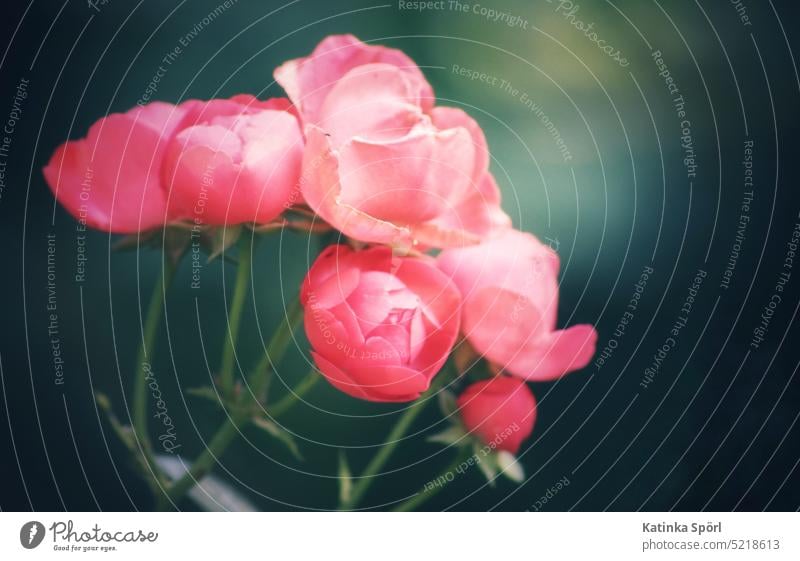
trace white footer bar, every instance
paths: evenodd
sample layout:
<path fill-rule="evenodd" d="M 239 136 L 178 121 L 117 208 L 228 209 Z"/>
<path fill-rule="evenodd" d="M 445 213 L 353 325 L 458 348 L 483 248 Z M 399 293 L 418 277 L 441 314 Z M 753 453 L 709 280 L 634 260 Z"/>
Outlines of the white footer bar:
<path fill-rule="evenodd" d="M 682 559 L 767 560 L 800 559 L 800 514 L 796 513 L 487 513 L 115 513 L 0 513 L 0 559 L 101 559 L 118 560 L 167 559 L 169 555 L 230 561 L 230 556 L 239 554 L 283 561 L 313 559 L 358 561 L 493 560 L 513 561 L 576 558 L 581 554 L 602 559 Z"/>

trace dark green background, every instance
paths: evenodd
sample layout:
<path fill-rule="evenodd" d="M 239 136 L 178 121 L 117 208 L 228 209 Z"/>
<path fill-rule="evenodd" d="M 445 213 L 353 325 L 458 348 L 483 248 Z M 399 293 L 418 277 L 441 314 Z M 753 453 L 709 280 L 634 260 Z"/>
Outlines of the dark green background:
<path fill-rule="evenodd" d="M 596 323 L 602 348 L 612 335 L 644 266 L 655 268 L 635 317 L 611 359 L 598 371 L 592 366 L 552 384 L 534 385 L 540 404 L 536 432 L 523 448 L 528 481 L 518 488 L 506 482 L 487 488 L 477 469 L 455 479 L 427 508 L 526 510 L 564 475 L 572 482 L 548 503 L 544 510 L 795 509 L 799 506 L 797 343 L 798 278 L 792 278 L 759 349 L 747 348 L 773 290 L 798 213 L 797 135 L 800 86 L 791 52 L 796 51 L 798 18 L 792 1 L 745 2 L 752 26 L 743 25 L 730 1 L 583 1 L 578 15 L 627 56 L 631 66 L 621 69 L 564 20 L 546 0 L 481 3 L 528 20 L 528 31 L 449 10 L 413 13 L 375 2 L 263 2 L 240 0 L 193 40 L 162 81 L 155 98 L 173 102 L 248 92 L 264 97 L 282 95 L 271 74 L 282 61 L 307 54 L 327 34 L 352 32 L 364 40 L 404 49 L 421 65 L 442 104 L 464 106 L 486 130 L 506 208 L 518 227 L 558 242 L 562 261 L 560 324 Z M 122 510 L 151 508 L 151 499 L 92 401 L 92 386 L 109 395 L 118 414 L 124 417 L 123 390 L 129 390 L 139 332 L 139 311 L 159 273 L 158 252 L 110 253 L 110 236 L 90 233 L 86 282 L 75 284 L 76 222 L 54 203 L 39 171 L 60 141 L 81 137 L 98 117 L 134 106 L 166 53 L 219 3 L 215 0 L 111 2 L 96 11 L 81 2 L 14 2 L 5 4 L 0 116 L 8 113 L 20 77 L 31 82 L 15 132 L 0 209 L 3 239 L 0 436 L 2 510 Z M 306 461 L 297 464 L 279 443 L 253 431 L 231 447 L 217 471 L 264 509 L 335 509 L 337 458 L 343 447 L 355 472 L 362 468 L 393 423 L 397 407 L 353 401 L 322 383 L 284 421 L 300 442 Z M 185 454 L 195 455 L 223 416 L 213 405 L 180 392 L 209 382 L 209 367 L 218 364 L 234 267 L 216 262 L 203 269 L 201 290 L 189 290 L 190 272 L 185 261 L 169 294 L 167 320 L 154 365 Z M 294 232 L 261 241 L 256 255 L 254 296 L 248 303 L 240 355 L 250 365 L 284 311 L 284 299 L 294 297 L 318 243 Z M 448 463 L 453 452 L 425 443 L 440 415 L 430 406 L 373 487 L 363 506 L 383 505 L 412 494 Z M 46 235 L 56 234 L 58 311 L 66 365 L 66 384 L 55 387 L 47 334 Z M 699 167 L 691 189 L 682 160 L 678 120 L 650 53 L 659 48 L 686 100 Z M 755 196 L 743 246 L 729 290 L 719 286 L 737 230 L 742 198 L 742 145 L 747 138 L 755 141 Z M 708 271 L 687 327 L 647 391 L 638 385 L 680 310 L 697 269 Z M 537 102 L 559 130 L 574 158 L 566 165 L 543 123 L 509 92 L 453 74 L 454 64 L 503 78 Z M 290 385 L 307 372 L 307 345 L 301 335 L 279 373 Z M 286 390 L 275 381 L 274 397 Z"/>

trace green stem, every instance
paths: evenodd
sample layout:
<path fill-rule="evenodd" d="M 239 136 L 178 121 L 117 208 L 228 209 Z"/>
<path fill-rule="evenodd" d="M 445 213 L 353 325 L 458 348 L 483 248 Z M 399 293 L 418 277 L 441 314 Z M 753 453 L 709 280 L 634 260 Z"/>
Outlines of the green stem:
<path fill-rule="evenodd" d="M 386 443 L 381 447 L 369 463 L 362 474 L 353 486 L 349 500 L 340 502 L 340 509 L 355 509 L 375 478 L 388 460 L 395 449 L 424 407 L 445 384 L 451 378 L 448 374 L 453 368 L 445 366 L 441 372 L 435 377 L 429 389 L 412 405 L 403 413 L 387 437 Z"/>
<path fill-rule="evenodd" d="M 167 255 L 163 257 L 163 268 L 151 295 L 146 314 L 142 337 L 137 354 L 137 361 L 132 402 L 132 424 L 134 432 L 141 445 L 149 464 L 155 468 L 149 460 L 151 445 L 147 428 L 148 420 L 148 404 L 147 381 L 150 371 L 150 362 L 155 353 L 155 342 L 164 309 L 165 294 L 174 277 L 176 265 Z"/>
<path fill-rule="evenodd" d="M 378 451 L 366 467 L 364 471 L 354 484 L 348 500 L 340 503 L 340 509 L 355 509 L 374 480 L 417 417 L 443 384 L 447 376 L 442 372 L 435 379 L 429 390 L 403 413 L 387 437 L 386 442 Z"/>
<path fill-rule="evenodd" d="M 406 410 L 395 425 L 387 437 L 386 443 L 381 447 L 369 463 L 360 477 L 354 484 L 349 499 L 340 505 L 340 509 L 355 509 L 375 477 L 380 471 L 388 460 L 400 441 L 429 400 L 421 399 Z"/>
<path fill-rule="evenodd" d="M 437 494 L 445 485 L 438 485 L 428 489 L 424 489 L 415 495 L 400 503 L 391 510 L 395 512 L 405 512 L 414 510 Z M 463 449 L 454 459 L 440 474 L 446 478 L 447 474 L 452 472 L 457 469 L 459 465 L 469 457 L 469 449 Z"/>
<path fill-rule="evenodd" d="M 297 403 L 300 398 L 313 388 L 321 377 L 313 366 L 303 380 L 293 389 L 286 395 L 272 405 L 267 406 L 268 413 L 273 417 L 277 417 L 284 414 Z"/>
<path fill-rule="evenodd" d="M 229 398 L 233 396 L 234 380 L 235 350 L 237 342 L 243 309 L 251 278 L 253 240 L 254 236 L 245 232 L 242 236 L 238 254 L 239 258 L 238 269 L 228 319 L 228 335 L 224 341 L 222 360 L 220 370 L 220 384 L 223 395 Z"/>
<path fill-rule="evenodd" d="M 303 316 L 303 309 L 300 305 L 299 300 L 294 300 L 288 306 L 281 324 L 274 332 L 258 364 L 254 369 L 248 381 L 249 386 L 254 397 L 258 400 L 265 400 L 265 393 L 269 382 L 270 376 L 282 359 L 293 337 L 294 332 L 301 321 Z"/>
<path fill-rule="evenodd" d="M 159 507 L 163 509 L 180 501 L 191 488 L 204 476 L 211 471 L 217 461 L 240 431 L 249 421 L 253 413 L 252 409 L 245 406 L 246 397 L 242 394 L 237 405 L 212 437 L 206 448 L 192 464 L 188 471 L 169 488 L 166 495 L 159 503 Z M 271 337 L 263 357 L 251 374 L 248 382 L 252 392 L 257 397 L 266 390 L 270 374 L 286 352 L 294 332 L 302 317 L 302 309 L 296 300 L 287 311 L 287 316 Z"/>

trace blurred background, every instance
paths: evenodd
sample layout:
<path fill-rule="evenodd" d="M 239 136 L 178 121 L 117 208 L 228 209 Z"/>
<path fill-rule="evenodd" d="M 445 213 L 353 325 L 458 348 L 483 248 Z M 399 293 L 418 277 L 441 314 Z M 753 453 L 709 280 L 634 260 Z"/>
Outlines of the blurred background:
<path fill-rule="evenodd" d="M 158 251 L 112 252 L 116 237 L 97 232 L 86 233 L 85 279 L 76 281 L 80 235 L 75 220 L 55 204 L 40 171 L 61 141 L 84 136 L 90 124 L 107 113 L 125 111 L 140 99 L 167 54 L 183 41 L 182 54 L 168 66 L 152 98 L 171 102 L 251 93 L 263 98 L 283 95 L 271 71 L 289 58 L 305 56 L 328 34 L 352 33 L 365 41 L 403 49 L 421 66 L 442 104 L 464 107 L 486 131 L 506 209 L 518 227 L 536 234 L 562 255 L 560 325 L 596 323 L 599 361 L 554 383 L 533 385 L 539 404 L 537 427 L 520 454 L 528 479 L 520 486 L 501 479 L 490 487 L 477 469 L 459 476 L 423 508 L 435 510 L 796 510 L 800 504 L 797 356 L 800 271 L 794 252 L 800 199 L 796 167 L 798 122 L 797 9 L 792 1 L 540 0 L 416 3 L 232 0 L 220 11 L 221 0 L 107 2 L 6 2 L 0 68 L 0 114 L 5 127 L 0 214 L 3 242 L 0 432 L 2 510 L 140 510 L 152 508 L 152 496 L 94 400 L 94 391 L 107 395 L 117 415 L 125 421 L 143 310 L 161 271 Z M 382 442 L 402 407 L 354 401 L 321 382 L 280 421 L 302 448 L 303 462 L 266 434 L 250 430 L 223 455 L 215 473 L 260 510 L 335 509 L 339 458 L 343 450 L 357 474 Z M 191 264 L 185 259 L 167 298 L 167 312 L 153 366 L 185 457 L 195 457 L 224 416 L 217 405 L 184 392 L 208 384 L 220 355 L 235 267 L 218 261 L 202 266 L 200 289 L 191 289 Z M 254 364 L 319 248 L 319 238 L 284 231 L 261 241 L 255 257 L 255 290 L 248 299 L 240 341 L 242 362 Z M 376 509 L 413 494 L 450 462 L 453 452 L 425 440 L 442 427 L 441 415 L 433 405 L 422 414 L 362 504 Z M 277 399 L 309 371 L 307 344 L 300 330 L 270 390 Z M 63 368 L 55 371 L 49 327 L 54 296 Z M 55 278 L 48 279 L 47 256 L 54 245 Z M 549 489 L 564 479 L 570 483 L 554 493 Z M 666 343 L 678 321 L 674 345 Z"/>

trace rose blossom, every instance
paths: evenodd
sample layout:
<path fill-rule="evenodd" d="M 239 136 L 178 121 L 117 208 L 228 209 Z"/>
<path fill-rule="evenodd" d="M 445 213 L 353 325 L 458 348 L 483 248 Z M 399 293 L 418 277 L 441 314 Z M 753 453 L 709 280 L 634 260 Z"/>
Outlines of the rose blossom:
<path fill-rule="evenodd" d="M 514 375 L 532 381 L 554 380 L 566 373 L 586 366 L 594 354 L 597 334 L 592 325 L 577 325 L 564 330 L 557 330 L 558 284 L 559 259 L 555 252 L 530 234 L 508 229 L 477 246 L 443 251 L 437 259 L 438 267 L 451 277 L 461 292 L 463 299 L 462 325 L 464 334 L 472 346 L 488 360 Z"/>
<path fill-rule="evenodd" d="M 433 92 L 414 62 L 397 50 L 365 45 L 351 36 L 334 36 L 323 41 L 309 57 L 288 62 L 275 71 L 276 80 L 284 87 L 303 120 L 307 142 L 301 182 L 304 199 L 322 218 L 347 235 L 358 240 L 408 246 L 449 247 L 479 242 L 493 228 L 511 223 L 500 207 L 500 193 L 488 170 L 489 156 L 485 138 L 478 124 L 459 108 L 432 108 Z"/>
<path fill-rule="evenodd" d="M 186 112 L 186 107 L 159 102 L 155 102 L 144 106 L 137 106 L 123 114 L 112 114 L 95 122 L 90 128 L 86 139 L 65 142 L 54 153 L 43 171 L 46 181 L 60 203 L 74 216 L 90 227 L 115 233 L 130 233 L 150 229 L 167 222 L 166 192 L 162 187 L 159 174 L 167 139 L 174 134 Z"/>
<path fill-rule="evenodd" d="M 311 353 L 318 368 L 332 385 L 351 396 L 371 401 L 401 402 L 414 400 L 429 387 L 431 381 L 444 364 L 458 334 L 460 297 L 455 287 L 428 258 L 393 257 L 391 248 L 379 246 L 356 252 L 343 244 L 328 248 L 318 257 L 303 283 L 300 298 L 304 311 L 305 330 L 312 347 Z"/>
<path fill-rule="evenodd" d="M 239 95 L 228 100 L 186 101 L 179 105 L 157 102 L 135 107 L 125 113 L 108 115 L 92 125 L 86 138 L 64 143 L 54 153 L 43 172 L 47 182 L 59 201 L 70 213 L 90 227 L 114 233 L 131 233 L 152 229 L 177 220 L 195 220 L 199 223 L 218 225 L 245 222 L 268 222 L 280 213 L 298 183 L 302 146 L 302 137 L 295 116 L 288 112 L 289 101 L 278 99 L 262 102 L 249 95 Z"/>
<path fill-rule="evenodd" d="M 467 387 L 457 400 L 462 420 L 468 432 L 474 434 L 483 442 L 500 450 L 504 450 L 513 454 L 517 453 L 521 444 L 532 432 L 536 417 L 536 402 L 533 394 L 522 380 L 504 376 L 497 376 L 488 380 L 477 382 Z"/>
<path fill-rule="evenodd" d="M 243 223 L 267 223 L 278 217 L 294 198 L 293 193 L 298 187 L 303 147 L 302 135 L 296 117 L 286 110 L 290 105 L 284 98 L 261 102 L 249 96 L 238 96 L 230 100 L 213 100 L 196 107 L 185 121 L 186 127 L 175 134 L 169 142 L 164 159 L 162 182 L 170 187 L 169 208 L 171 215 L 186 219 L 196 219 L 205 224 L 224 225 Z"/>

